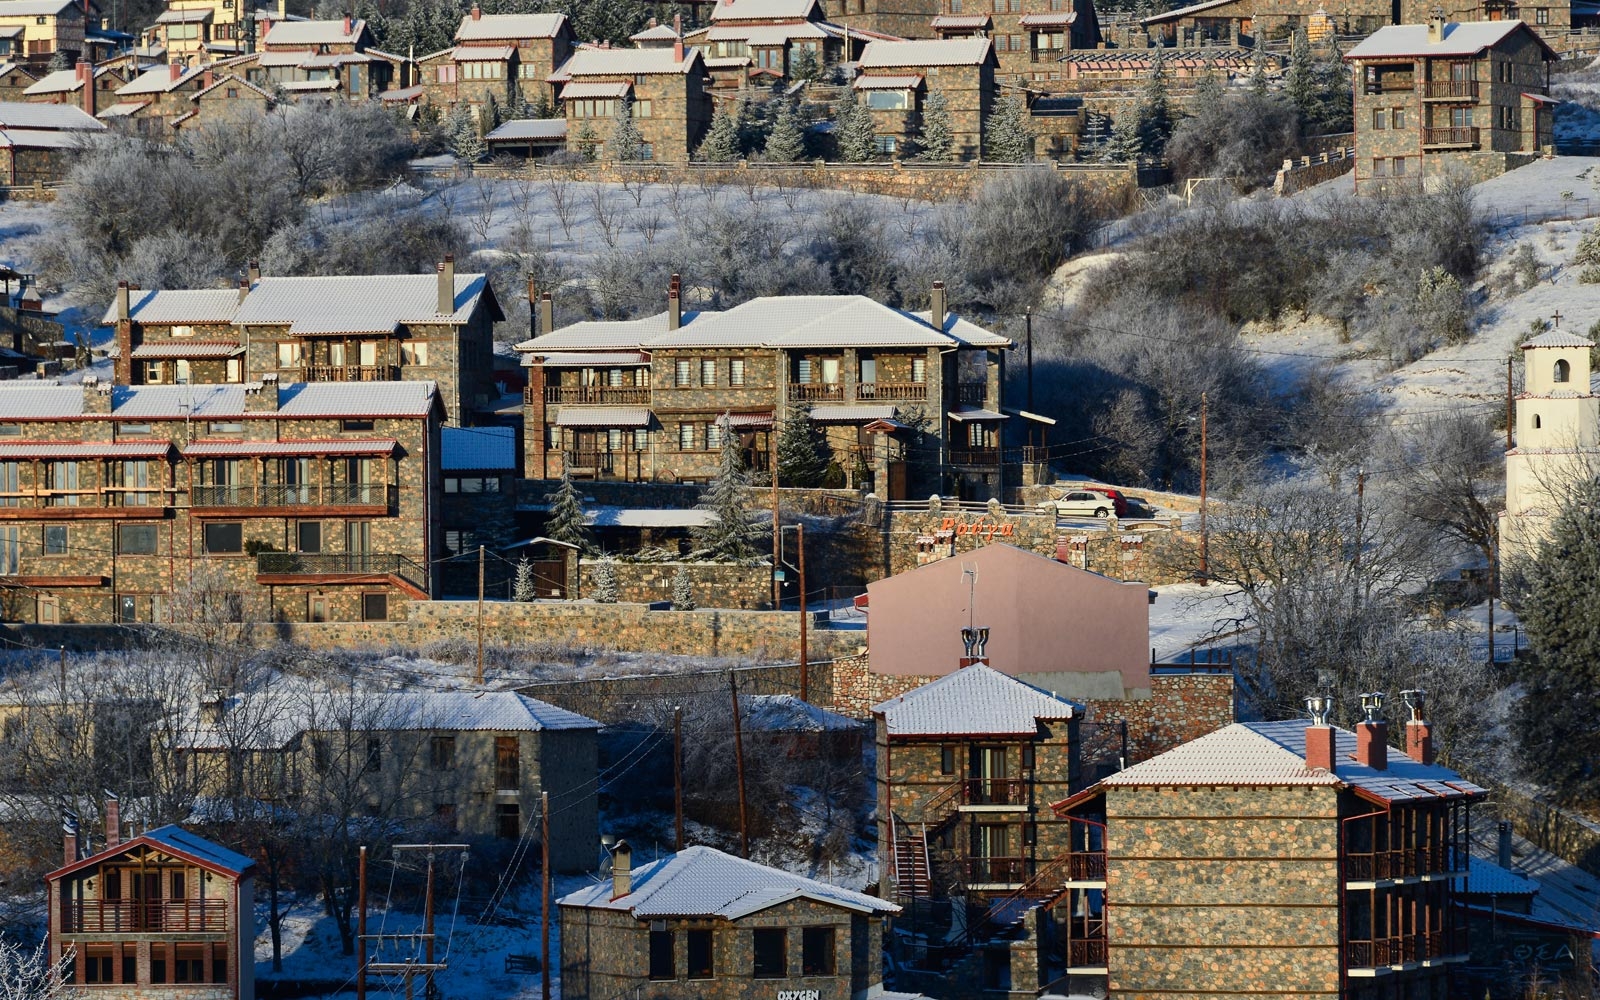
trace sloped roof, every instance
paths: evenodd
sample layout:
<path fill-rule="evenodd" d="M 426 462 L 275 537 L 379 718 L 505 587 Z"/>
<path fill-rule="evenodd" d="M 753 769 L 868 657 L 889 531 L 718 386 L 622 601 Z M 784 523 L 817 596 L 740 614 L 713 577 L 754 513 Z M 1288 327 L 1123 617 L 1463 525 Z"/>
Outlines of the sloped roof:
<path fill-rule="evenodd" d="M 1047 12 L 1027 14 L 1019 18 L 1019 23 L 1024 27 L 1066 27 L 1074 23 L 1077 17 L 1077 13 L 1072 11 L 1063 11 L 1061 12 Z"/>
<path fill-rule="evenodd" d="M 662 23 L 642 30 L 630 36 L 631 41 L 654 41 L 661 40 L 672 41 L 681 37 L 672 25 Z"/>
<path fill-rule="evenodd" d="M 76 385 L 59 386 L 54 384 L 10 382 L 0 386 L 0 419 L 15 420 L 51 419 L 81 416 L 83 407 L 83 388 Z"/>
<path fill-rule="evenodd" d="M 98 458 L 157 458 L 165 456 L 172 448 L 171 441 L 136 441 L 127 440 L 111 442 L 20 442 L 0 443 L 0 460 L 23 460 L 37 458 L 87 459 Z"/>
<path fill-rule="evenodd" d="M 675 917 L 715 917 L 734 920 L 799 897 L 858 912 L 899 913 L 900 907 L 888 901 L 745 860 L 705 846 L 694 846 L 634 868 L 631 874 L 632 893 L 611 900 L 612 886 L 610 879 L 560 898 L 559 905 L 624 911 L 641 920 Z"/>
<path fill-rule="evenodd" d="M 1552 328 L 1522 343 L 1519 347 L 1524 350 L 1531 348 L 1593 348 L 1594 342 L 1583 336 L 1557 328 Z"/>
<path fill-rule="evenodd" d="M 1520 20 L 1453 22 L 1445 24 L 1442 39 L 1438 42 L 1429 41 L 1429 24 L 1406 24 L 1385 26 L 1363 40 L 1343 56 L 1347 60 L 1425 56 L 1429 57 L 1472 56 L 1500 43 L 1517 31 L 1526 30 L 1553 59 L 1556 55 L 1537 33 Z"/>
<path fill-rule="evenodd" d="M 1422 765 L 1392 747 L 1387 756 L 1387 767 L 1381 771 L 1355 762 L 1356 736 L 1352 731 L 1335 728 L 1335 771 L 1341 781 L 1367 796 L 1389 802 L 1397 802 L 1484 795 L 1486 791 L 1453 771 L 1440 765 Z M 1250 727 L 1299 757 L 1304 759 L 1306 720 L 1248 723 Z"/>
<path fill-rule="evenodd" d="M 131 290 L 129 308 L 130 318 L 142 323 L 157 324 L 197 324 L 230 322 L 240 307 L 238 289 L 150 290 Z M 116 304 L 114 300 L 102 316 L 102 324 L 114 324 L 117 320 Z"/>
<path fill-rule="evenodd" d="M 361 37 L 366 28 L 366 20 L 354 19 L 349 33 L 345 32 L 345 20 L 333 20 L 275 21 L 262 40 L 264 44 L 275 46 L 338 44 L 352 43 Z"/>
<path fill-rule="evenodd" d="M 36 79 L 35 75 L 20 64 L 12 62 L 0 62 L 0 78 L 13 73 L 17 73 L 30 79 Z M 23 26 L 18 25 L 10 28 L 0 28 L 0 37 L 5 37 L 14 34 L 20 35 L 23 31 Z"/>
<path fill-rule="evenodd" d="M 144 108 L 149 106 L 151 102 L 147 101 L 127 101 L 116 103 L 105 108 L 97 113 L 96 117 L 104 119 L 128 117 L 135 114 Z"/>
<path fill-rule="evenodd" d="M 1517 874 L 1495 863 L 1476 856 L 1469 856 L 1467 880 L 1459 891 L 1474 895 L 1534 895 L 1541 887 L 1537 881 Z"/>
<path fill-rule="evenodd" d="M 272 99 L 273 95 L 264 89 L 249 81 L 230 73 L 218 78 L 208 87 L 203 88 L 192 95 L 191 100 L 198 100 L 222 87 L 231 83 L 241 86 L 268 100 Z"/>
<path fill-rule="evenodd" d="M 0 130 L 0 146 L 26 148 L 43 148 L 66 149 L 75 148 L 80 140 L 81 133 L 47 130 L 5 128 Z"/>
<path fill-rule="evenodd" d="M 667 314 L 663 312 L 633 320 L 611 321 L 581 321 L 515 345 L 515 349 L 522 352 L 549 353 L 567 353 L 573 351 L 619 350 L 636 351 L 656 337 L 667 332 Z M 687 311 L 683 316 L 683 322 L 690 322 L 697 314 Z"/>
<path fill-rule="evenodd" d="M 687 48 L 684 57 L 680 62 L 673 48 L 605 48 L 585 47 L 577 50 L 552 76 L 558 79 L 587 76 L 688 74 L 700 59 L 699 49 Z"/>
<path fill-rule="evenodd" d="M 463 324 L 469 322 L 486 293 L 493 304 L 485 274 L 457 274 L 454 283 L 454 312 L 448 316 L 437 314 L 437 276 L 433 274 L 294 277 L 260 277 L 232 319 L 238 325 L 289 324 L 291 333 L 372 332 L 390 330 L 401 324 Z M 492 319 L 502 319 L 497 305 L 492 308 Z"/>
<path fill-rule="evenodd" d="M 48 73 L 39 79 L 24 90 L 24 95 L 36 95 L 65 92 L 76 90 L 83 84 L 77 76 L 74 69 L 65 69 Z"/>
<path fill-rule="evenodd" d="M 1241 0 L 1205 0 L 1203 2 L 1167 11 L 1143 19 L 1139 22 L 1146 25 L 1165 22 L 1226 6 Z"/>
<path fill-rule="evenodd" d="M 976 663 L 872 707 L 873 714 L 883 716 L 890 736 L 1023 735 L 1036 733 L 1039 720 L 1057 720 L 1081 717 L 1084 708 L 991 668 L 985 663 Z"/>
<path fill-rule="evenodd" d="M 454 38 L 458 41 L 492 41 L 534 38 L 555 38 L 567 21 L 566 15 L 562 13 L 522 14 L 480 14 L 476 19 L 469 13 L 463 17 Z"/>
<path fill-rule="evenodd" d="M 732 2 L 718 2 L 712 11 L 711 20 L 715 22 L 750 20 L 771 20 L 808 19 L 817 12 L 818 0 L 732 0 Z"/>
<path fill-rule="evenodd" d="M 168 824 L 145 832 L 46 875 L 46 880 L 53 881 L 145 846 L 179 857 L 218 873 L 237 877 L 251 874 L 256 866 L 253 860 L 175 825 Z"/>
<path fill-rule="evenodd" d="M 890 420 L 896 417 L 896 407 L 892 404 L 816 404 L 809 409 L 808 416 L 812 422 L 822 424 L 866 423 L 879 420 Z"/>
<path fill-rule="evenodd" d="M 169 92 L 203 75 L 206 70 L 195 68 L 187 69 L 175 81 L 168 66 L 159 66 L 147 71 L 114 92 L 121 96 Z"/>
<path fill-rule="evenodd" d="M 236 341 L 195 341 L 186 339 L 139 344 L 130 353 L 131 358 L 227 358 L 244 352 L 244 348 Z"/>
<path fill-rule="evenodd" d="M 158 24 L 171 23 L 182 23 L 211 21 L 215 12 L 209 8 L 196 8 L 198 9 L 178 10 L 168 9 L 157 16 L 154 22 Z"/>
<path fill-rule="evenodd" d="M 595 99 L 616 99 L 626 97 L 632 85 L 625 81 L 573 81 L 563 87 L 560 95 L 562 100 Z"/>
<path fill-rule="evenodd" d="M 521 119 L 508 121 L 497 127 L 485 136 L 485 142 L 542 139 L 563 139 L 567 133 L 567 123 L 565 117 L 554 119 Z"/>
<path fill-rule="evenodd" d="M 868 44 L 860 57 L 859 64 L 862 68 L 894 68 L 936 66 L 980 65 L 990 57 L 992 42 L 987 38 L 956 38 L 954 39 L 895 41 L 874 41 Z"/>
<path fill-rule="evenodd" d="M 105 126 L 83 111 L 80 107 L 70 104 L 50 104 L 27 102 L 0 102 L 0 127 L 52 130 L 103 130 Z"/>
<path fill-rule="evenodd" d="M 648 407 L 609 406 L 563 406 L 554 422 L 555 426 L 589 428 L 596 427 L 607 428 L 646 427 L 650 424 L 652 413 Z"/>
<path fill-rule="evenodd" d="M 788 694 L 774 695 L 742 695 L 740 699 L 744 725 L 752 731 L 763 732 L 833 732 L 859 730 L 865 725 L 861 721 L 826 710 Z"/>
<path fill-rule="evenodd" d="M 235 456 L 278 456 L 387 455 L 392 454 L 399 442 L 393 438 L 351 439 L 310 439 L 266 441 L 216 440 L 194 441 L 184 447 L 181 453 L 186 457 Z"/>
<path fill-rule="evenodd" d="M 991 19 L 988 13 L 973 14 L 939 15 L 931 20 L 930 25 L 936 29 L 942 28 L 957 29 L 978 29 L 990 27 Z"/>
<path fill-rule="evenodd" d="M 463 470 L 511 470 L 516 468 L 515 429 L 510 427 L 485 427 L 465 428 L 447 427 L 442 429 L 441 456 L 441 467 L 444 471 Z"/>
<path fill-rule="evenodd" d="M 0 0 L 0 18 L 19 17 L 50 16 L 58 14 L 66 10 L 77 10 L 77 0 Z"/>
<path fill-rule="evenodd" d="M 488 61 L 508 61 L 516 52 L 516 47 L 509 45 L 461 45 L 452 50 L 452 58 L 459 62 Z"/>

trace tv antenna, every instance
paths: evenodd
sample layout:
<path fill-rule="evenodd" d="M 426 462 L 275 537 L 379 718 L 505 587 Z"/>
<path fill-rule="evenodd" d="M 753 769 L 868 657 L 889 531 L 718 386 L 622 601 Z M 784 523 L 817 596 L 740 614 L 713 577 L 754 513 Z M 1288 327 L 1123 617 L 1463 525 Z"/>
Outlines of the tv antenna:
<path fill-rule="evenodd" d="M 962 577 L 967 580 L 969 591 L 968 611 L 969 617 L 969 627 L 973 627 L 975 623 L 975 591 L 978 574 L 977 563 L 965 560 L 962 564 Z"/>

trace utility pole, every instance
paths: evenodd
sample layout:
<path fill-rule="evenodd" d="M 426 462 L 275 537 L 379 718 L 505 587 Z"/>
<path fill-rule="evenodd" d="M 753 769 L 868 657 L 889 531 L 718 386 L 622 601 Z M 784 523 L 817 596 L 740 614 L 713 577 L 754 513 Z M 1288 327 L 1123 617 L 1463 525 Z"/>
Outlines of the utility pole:
<path fill-rule="evenodd" d="M 803 531 L 805 526 L 801 523 L 796 525 L 798 558 L 799 594 L 799 649 L 800 697 L 802 701 L 808 701 L 809 688 L 808 677 L 807 597 Z"/>
<path fill-rule="evenodd" d="M 477 653 L 475 679 L 476 685 L 482 685 L 484 681 L 484 590 L 485 568 L 485 546 L 480 544 L 478 554 L 478 595 L 477 618 Z"/>
<path fill-rule="evenodd" d="M 740 710 L 737 687 L 736 676 L 731 670 L 729 676 L 732 695 L 732 703 L 739 817 L 741 857 L 748 859 L 749 854 L 748 828 L 745 787 L 745 773 Z"/>
<path fill-rule="evenodd" d="M 447 964 L 435 959 L 435 864 L 438 850 L 463 851 L 461 863 L 465 865 L 469 844 L 394 844 L 391 849 L 397 856 L 403 852 L 424 852 L 427 859 L 424 905 L 423 931 L 366 934 L 366 881 L 365 864 L 367 847 L 361 847 L 359 939 L 361 964 L 358 980 L 358 999 L 365 996 L 365 973 L 372 972 L 381 976 L 394 975 L 403 979 L 405 995 L 408 999 L 412 998 L 416 978 L 421 975 L 424 980 L 424 997 L 433 997 L 436 972 L 447 969 Z M 382 943 L 388 940 L 408 940 L 422 943 L 424 960 L 418 963 L 414 956 L 401 961 L 381 961 Z M 368 963 L 366 959 L 366 944 L 369 939 L 379 941 L 380 960 Z"/>
<path fill-rule="evenodd" d="M 426 858 L 426 879 L 424 905 L 424 948 L 425 962 L 428 967 L 426 972 L 424 996 L 430 999 L 433 995 L 435 952 L 434 923 L 434 876 L 435 854 L 430 845 Z"/>
<path fill-rule="evenodd" d="M 1507 357 L 1506 362 L 1506 447 L 1508 451 L 1513 447 L 1514 408 L 1513 381 L 1513 360 Z"/>
<path fill-rule="evenodd" d="M 772 561 L 772 596 L 774 610 L 781 610 L 781 582 L 779 578 L 781 553 L 780 501 L 776 444 L 769 446 L 769 459 L 771 471 Z"/>
<path fill-rule="evenodd" d="M 357 932 L 358 958 L 357 981 L 357 1000 L 366 1000 L 366 955 L 367 879 L 366 865 L 367 857 L 367 847 L 363 845 L 359 847 L 358 866 L 358 909 Z"/>
<path fill-rule="evenodd" d="M 549 854 L 549 796 L 547 791 L 541 791 L 541 859 L 542 881 L 541 952 L 542 982 L 541 987 L 542 1000 L 551 1000 L 550 959 L 550 912 L 551 878 Z"/>
<path fill-rule="evenodd" d="M 1363 545 L 1364 491 L 1365 476 L 1364 467 L 1358 467 L 1357 482 L 1357 503 L 1355 527 L 1355 547 L 1353 557 L 1353 569 L 1359 574 Z"/>
<path fill-rule="evenodd" d="M 1027 409 L 1032 412 L 1034 407 L 1033 354 L 1033 330 L 1031 308 L 1025 311 L 1026 379 L 1026 393 Z"/>
<path fill-rule="evenodd" d="M 1498 583 L 1498 531 L 1496 527 L 1492 541 L 1490 567 L 1490 576 L 1488 600 L 1488 646 L 1489 664 L 1492 668 L 1495 664 L 1495 600 Z M 1515 650 L 1512 657 L 1514 662 Z"/>
<path fill-rule="evenodd" d="M 682 747 L 682 711 L 681 706 L 674 709 L 674 793 L 675 815 L 675 835 L 674 848 L 675 852 L 681 852 L 684 847 L 683 824 Z"/>
<path fill-rule="evenodd" d="M 59 665 L 60 687 L 61 696 L 63 705 L 66 703 L 67 681 L 67 659 L 64 644 L 59 647 Z"/>
<path fill-rule="evenodd" d="M 1200 426 L 1201 432 L 1200 467 L 1200 515 L 1201 537 L 1200 572 L 1202 584 L 1209 584 L 1209 543 L 1207 513 L 1207 500 L 1208 398 L 1207 393 L 1203 392 L 1201 398 Z"/>

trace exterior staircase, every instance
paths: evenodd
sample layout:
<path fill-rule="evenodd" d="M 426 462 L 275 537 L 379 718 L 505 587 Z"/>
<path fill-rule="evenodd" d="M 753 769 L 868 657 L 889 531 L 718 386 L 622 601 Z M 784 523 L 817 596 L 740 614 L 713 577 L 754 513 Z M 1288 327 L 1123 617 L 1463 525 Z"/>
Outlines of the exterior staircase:
<path fill-rule="evenodd" d="M 926 837 L 924 831 L 913 831 L 910 825 L 895 815 L 892 819 L 894 874 L 894 879 L 902 896 L 929 898 L 933 892 L 928 857 Z"/>

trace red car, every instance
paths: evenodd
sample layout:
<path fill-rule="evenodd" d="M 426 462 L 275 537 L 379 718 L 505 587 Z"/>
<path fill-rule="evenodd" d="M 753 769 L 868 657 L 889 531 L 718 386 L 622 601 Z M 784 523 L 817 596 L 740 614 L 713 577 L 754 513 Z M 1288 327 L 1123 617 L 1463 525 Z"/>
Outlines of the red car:
<path fill-rule="evenodd" d="M 1086 489 L 1109 497 L 1113 503 L 1115 513 L 1118 518 L 1126 517 L 1128 510 L 1128 502 L 1121 492 L 1115 488 L 1099 486 L 1087 486 Z"/>

